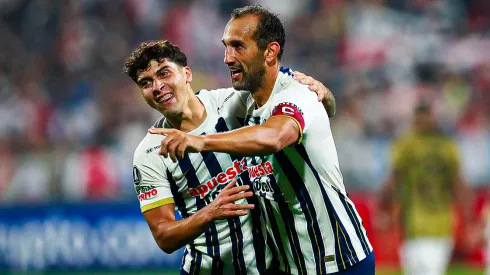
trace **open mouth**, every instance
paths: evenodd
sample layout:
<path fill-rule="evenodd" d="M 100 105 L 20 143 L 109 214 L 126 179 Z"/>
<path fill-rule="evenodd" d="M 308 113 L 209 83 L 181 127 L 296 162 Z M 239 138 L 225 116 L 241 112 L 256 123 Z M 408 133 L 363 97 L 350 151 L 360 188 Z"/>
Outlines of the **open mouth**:
<path fill-rule="evenodd" d="M 173 97 L 174 96 L 173 93 L 168 93 L 161 97 L 162 98 L 157 99 L 157 103 L 159 103 L 160 104 L 169 102 Z"/>
<path fill-rule="evenodd" d="M 232 79 L 237 79 L 241 77 L 243 72 L 242 69 L 234 68 L 235 69 L 230 68 L 230 71 Z"/>

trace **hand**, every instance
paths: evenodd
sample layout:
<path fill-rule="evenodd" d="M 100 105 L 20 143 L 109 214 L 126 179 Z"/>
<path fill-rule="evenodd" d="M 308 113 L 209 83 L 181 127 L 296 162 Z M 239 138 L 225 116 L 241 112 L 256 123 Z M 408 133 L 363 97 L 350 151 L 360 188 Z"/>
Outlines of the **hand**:
<path fill-rule="evenodd" d="M 327 88 L 319 81 L 298 71 L 294 71 L 293 74 L 293 78 L 299 82 L 303 84 L 308 85 L 310 90 L 316 93 L 318 97 L 318 101 L 320 102 L 325 99 L 326 100 L 330 100 L 334 98 L 332 92 Z"/>
<path fill-rule="evenodd" d="M 236 217 L 245 215 L 249 212 L 247 210 L 255 208 L 253 204 L 234 204 L 235 201 L 239 200 L 253 196 L 253 193 L 251 191 L 243 192 L 250 188 L 250 185 L 236 186 L 236 178 L 233 181 L 223 188 L 217 197 L 208 205 L 202 209 L 203 213 L 204 211 L 211 221 Z"/>
<path fill-rule="evenodd" d="M 177 162 L 177 157 L 183 160 L 185 152 L 201 152 L 204 145 L 201 137 L 188 134 L 179 130 L 173 129 L 156 128 L 152 128 L 147 131 L 152 134 L 158 134 L 166 136 L 161 142 L 161 147 L 158 153 L 166 158 L 170 157 L 174 163 Z"/>

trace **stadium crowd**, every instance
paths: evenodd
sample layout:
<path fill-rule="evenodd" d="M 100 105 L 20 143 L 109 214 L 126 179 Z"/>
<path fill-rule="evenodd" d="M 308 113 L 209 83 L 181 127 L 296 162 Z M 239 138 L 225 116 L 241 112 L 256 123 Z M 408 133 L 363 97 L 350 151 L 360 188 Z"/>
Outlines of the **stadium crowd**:
<path fill-rule="evenodd" d="M 338 0 L 304 0 L 300 6 L 293 0 L 230 1 L 222 0 L 181 1 L 131 0 L 77 1 L 10 0 L 0 2 L 0 185 L 0 199 L 2 203 L 30 203 L 50 201 L 111 200 L 135 200 L 131 168 L 134 149 L 159 114 L 146 107 L 136 87 L 122 72 L 123 58 L 140 42 L 153 39 L 167 39 L 180 46 L 187 55 L 194 74 L 193 89 L 230 87 L 229 72 L 223 62 L 223 46 L 220 39 L 232 8 L 256 2 L 271 8 L 284 20 L 287 36 L 283 64 L 306 73 L 320 80 L 333 91 L 337 99 L 337 115 L 331 121 L 347 189 L 365 192 L 378 191 L 389 171 L 390 143 L 409 127 L 414 106 L 422 99 L 433 103 L 441 129 L 458 140 L 465 178 L 474 186 L 482 186 L 490 182 L 490 54 L 490 2 L 482 0 L 380 0 L 360 1 Z"/>

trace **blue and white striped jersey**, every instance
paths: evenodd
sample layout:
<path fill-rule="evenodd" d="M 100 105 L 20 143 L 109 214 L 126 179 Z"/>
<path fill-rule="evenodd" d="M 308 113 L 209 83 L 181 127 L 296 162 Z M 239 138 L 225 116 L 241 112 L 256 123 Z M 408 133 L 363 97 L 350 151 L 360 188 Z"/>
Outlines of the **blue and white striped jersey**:
<path fill-rule="evenodd" d="M 136 150 L 134 157 L 134 163 L 133 172 L 135 188 L 141 205 L 142 212 L 168 204 L 174 203 L 181 216 L 186 218 L 194 214 L 213 200 L 224 186 L 236 177 L 239 185 L 250 184 L 245 158 L 222 153 L 207 152 L 186 154 L 185 158 L 174 164 L 170 158 L 165 158 L 157 154 L 163 136 L 147 134 Z M 260 218 L 260 208 L 256 207 L 249 215 L 215 222 L 208 230 L 186 246 L 182 262 L 181 273 L 188 274 L 259 274 L 272 266 L 273 254 L 267 245 L 265 235 Z M 230 89 L 221 89 L 212 91 L 201 90 L 198 96 L 206 108 L 207 116 L 205 122 L 189 134 L 200 135 L 226 131 L 243 125 L 245 110 L 245 104 L 246 96 L 240 96 L 240 92 Z M 155 123 L 155 127 L 170 127 L 163 117 Z M 259 204 L 255 196 L 235 203 L 250 203 Z M 218 115 L 218 111 L 228 114 L 225 118 Z"/>
<path fill-rule="evenodd" d="M 251 95 L 247 98 L 247 111 L 246 124 L 251 125 L 263 124 L 270 116 L 286 116 L 296 120 L 302 135 L 298 144 L 286 148 L 271 156 L 247 158 L 250 179 L 253 184 L 255 193 L 260 199 L 267 222 L 267 228 L 275 243 L 280 256 L 288 260 L 280 265 L 283 271 L 294 274 L 328 274 L 343 270 L 367 257 L 372 251 L 372 247 L 368 240 L 362 221 L 353 204 L 346 193 L 338 161 L 336 149 L 330 127 L 328 115 L 314 93 L 309 92 L 307 87 L 297 82 L 287 74 L 280 72 L 271 95 L 266 104 L 258 109 Z"/>

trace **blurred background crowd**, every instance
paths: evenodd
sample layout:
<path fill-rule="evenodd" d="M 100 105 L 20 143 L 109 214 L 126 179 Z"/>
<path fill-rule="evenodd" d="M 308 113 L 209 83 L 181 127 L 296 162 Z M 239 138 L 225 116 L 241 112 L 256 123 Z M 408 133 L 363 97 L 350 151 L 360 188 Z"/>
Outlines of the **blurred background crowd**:
<path fill-rule="evenodd" d="M 193 89 L 230 87 L 229 73 L 223 62 L 222 32 L 233 8 L 256 2 L 272 8 L 286 24 L 287 40 L 283 64 L 321 80 L 337 97 L 338 111 L 332 123 L 344 178 L 348 189 L 370 192 L 379 189 L 389 170 L 389 151 L 392 140 L 410 126 L 413 107 L 420 99 L 431 101 L 443 130 L 458 139 L 465 177 L 473 187 L 490 183 L 490 137 L 489 133 L 490 93 L 490 2 L 483 0 L 382 0 L 359 1 L 339 0 L 303 0 L 300 5 L 294 0 L 231 1 L 221 0 L 186 1 L 126 0 L 122 1 L 102 0 L 10 0 L 0 2 L 0 198 L 3 203 L 92 200 L 135 200 L 131 172 L 132 153 L 148 128 L 159 115 L 145 105 L 136 87 L 121 69 L 125 57 L 142 41 L 153 39 L 167 39 L 180 46 L 187 55 L 194 74 Z"/>
<path fill-rule="evenodd" d="M 482 0 L 245 0 L 232 1 L 223 0 L 9 0 L 0 2 L 0 205 L 34 205 L 50 202 L 121 201 L 137 202 L 132 180 L 132 159 L 135 148 L 159 115 L 145 104 L 136 86 L 122 71 L 123 60 L 140 43 L 147 40 L 166 39 L 183 48 L 194 74 L 192 85 L 195 91 L 230 86 L 229 71 L 223 63 L 224 49 L 221 43 L 222 33 L 232 9 L 253 3 L 259 3 L 280 14 L 285 26 L 287 35 L 283 65 L 315 77 L 332 90 L 337 100 L 337 114 L 331 121 L 345 183 L 348 190 L 363 195 L 378 192 L 390 171 L 390 149 L 394 139 L 411 127 L 413 108 L 422 100 L 432 104 L 440 129 L 457 140 L 464 178 L 474 190 L 483 190 L 490 182 L 490 1 Z"/>

